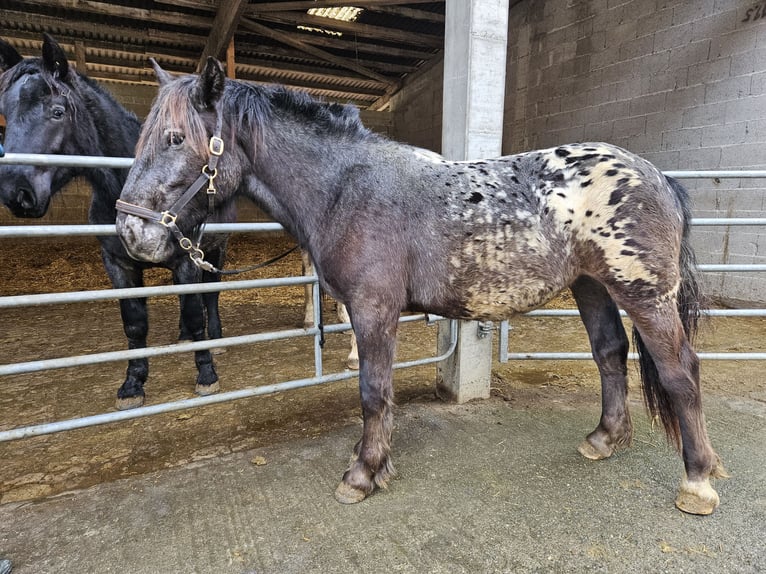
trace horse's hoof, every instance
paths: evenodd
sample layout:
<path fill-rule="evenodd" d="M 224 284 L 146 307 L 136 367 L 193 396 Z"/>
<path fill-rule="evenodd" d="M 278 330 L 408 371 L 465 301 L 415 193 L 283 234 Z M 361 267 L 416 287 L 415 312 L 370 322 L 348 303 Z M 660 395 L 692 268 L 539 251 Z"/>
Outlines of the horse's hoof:
<path fill-rule="evenodd" d="M 717 493 L 710 485 L 709 480 L 706 479 L 701 481 L 691 482 L 684 478 L 681 483 L 675 504 L 678 509 L 686 513 L 698 515 L 710 515 L 718 506 L 720 501 Z"/>
<path fill-rule="evenodd" d="M 214 394 L 220 392 L 220 385 L 218 381 L 217 381 L 209 385 L 196 384 L 195 389 L 195 393 L 200 396 L 206 396 Z"/>
<path fill-rule="evenodd" d="M 363 501 L 367 495 L 364 491 L 353 487 L 344 482 L 341 482 L 336 489 L 335 493 L 335 497 L 337 501 L 343 504 L 354 504 Z"/>
<path fill-rule="evenodd" d="M 357 358 L 349 358 L 346 363 L 349 370 L 359 370 L 360 365 L 359 363 L 359 359 Z"/>
<path fill-rule="evenodd" d="M 595 445 L 586 439 L 577 447 L 580 454 L 586 458 L 592 460 L 601 460 L 610 457 L 614 452 L 613 448 L 603 443 Z"/>
<path fill-rule="evenodd" d="M 140 407 L 144 405 L 145 398 L 142 394 L 137 396 L 121 398 L 118 397 L 116 401 L 115 406 L 117 410 L 128 410 Z"/>

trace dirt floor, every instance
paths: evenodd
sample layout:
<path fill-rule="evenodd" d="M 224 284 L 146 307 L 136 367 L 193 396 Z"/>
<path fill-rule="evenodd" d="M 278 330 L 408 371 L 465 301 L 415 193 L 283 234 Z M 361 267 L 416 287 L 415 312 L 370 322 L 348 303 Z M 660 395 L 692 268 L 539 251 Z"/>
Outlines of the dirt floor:
<path fill-rule="evenodd" d="M 329 430 L 357 423 L 360 413 L 356 379 L 344 382 L 51 435 L 0 443 L 0 503 L 37 498 L 138 474 L 300 438 L 317 437 Z M 95 303 L 0 309 L 0 364 L 125 349 L 117 301 Z M 113 363 L 4 377 L 0 385 L 0 430 L 112 411 L 116 392 L 123 379 L 125 363 Z M 109 288 L 94 238 L 3 240 L 0 295 Z M 534 402 L 546 401 L 570 407 L 600 402 L 596 366 L 586 361 L 527 361 L 493 365 L 493 398 L 521 408 Z M 222 389 L 230 390 L 311 376 L 314 366 L 309 338 L 231 348 L 215 357 Z M 220 306 L 225 335 L 230 336 L 302 326 L 303 289 L 297 287 L 222 293 Z M 589 343 L 577 318 L 518 318 L 512 321 L 511 351 L 587 351 Z M 706 402 L 722 396 L 745 397 L 766 402 L 766 381 L 762 362 L 705 361 L 702 368 Z M 697 348 L 704 351 L 762 351 L 764 319 L 717 318 L 705 323 Z M 192 397 L 196 373 L 192 356 L 176 355 L 152 359 L 147 391 L 147 404 Z M 239 235 L 232 238 L 228 267 L 243 266 L 270 258 L 290 246 L 291 240 L 283 236 Z M 396 403 L 435 401 L 433 365 L 395 372 Z M 150 300 L 150 345 L 175 343 L 178 323 L 177 301 L 173 296 Z M 435 353 L 436 328 L 420 323 L 401 326 L 397 358 L 402 361 Z M 347 334 L 329 335 L 324 362 L 326 372 L 342 371 L 349 339 Z M 247 275 L 247 279 L 299 275 L 299 255 L 295 254 L 264 270 Z M 166 270 L 151 270 L 146 284 L 168 284 L 171 276 Z M 641 408 L 635 370 L 631 369 L 635 409 Z M 566 293 L 555 302 L 560 306 L 573 305 Z M 326 317 L 333 317 L 332 302 L 325 302 Z"/>

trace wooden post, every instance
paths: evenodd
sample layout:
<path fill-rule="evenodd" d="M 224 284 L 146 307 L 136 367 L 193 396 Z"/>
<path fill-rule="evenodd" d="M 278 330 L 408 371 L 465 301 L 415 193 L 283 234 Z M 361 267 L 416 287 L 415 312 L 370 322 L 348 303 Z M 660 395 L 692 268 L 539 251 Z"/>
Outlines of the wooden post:
<path fill-rule="evenodd" d="M 227 77 L 231 79 L 236 79 L 235 60 L 235 54 L 234 37 L 232 37 L 229 42 L 227 49 L 226 56 L 226 67 Z"/>

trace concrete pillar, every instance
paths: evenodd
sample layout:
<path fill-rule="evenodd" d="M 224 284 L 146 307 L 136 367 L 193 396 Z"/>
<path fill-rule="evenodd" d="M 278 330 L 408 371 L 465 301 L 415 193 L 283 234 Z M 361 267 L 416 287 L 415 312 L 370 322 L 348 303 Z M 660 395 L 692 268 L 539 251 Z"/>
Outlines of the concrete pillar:
<path fill-rule="evenodd" d="M 509 0 L 446 0 L 442 154 L 449 159 L 460 160 L 494 157 L 501 155 L 508 24 Z M 463 403 L 473 398 L 489 398 L 492 360 L 492 333 L 483 332 L 476 322 L 461 321 L 456 353 L 437 366 L 437 392 L 441 397 Z M 449 342 L 448 325 L 440 325 L 439 348 L 444 349 Z"/>

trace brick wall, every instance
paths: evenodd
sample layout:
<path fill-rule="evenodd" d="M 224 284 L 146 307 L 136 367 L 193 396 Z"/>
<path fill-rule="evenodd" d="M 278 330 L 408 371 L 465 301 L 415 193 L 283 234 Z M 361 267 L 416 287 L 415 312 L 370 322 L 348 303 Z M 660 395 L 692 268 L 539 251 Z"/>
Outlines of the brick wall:
<path fill-rule="evenodd" d="M 443 64 L 441 59 L 425 70 L 416 74 L 402 90 L 391 99 L 391 110 L 393 117 L 393 137 L 399 141 L 438 152 L 441 150 L 442 113 L 443 107 L 442 95 L 443 73 Z"/>
<path fill-rule="evenodd" d="M 586 1 L 526 0 L 511 9 L 507 77 L 504 143 L 506 153 L 576 141 L 609 141 L 644 156 L 662 169 L 766 169 L 766 19 L 753 19 L 765 9 L 764 2 L 738 2 L 722 0 L 592 0 Z M 766 180 L 727 179 L 720 182 L 685 180 L 693 195 L 696 216 L 764 217 Z M 701 263 L 766 263 L 766 230 L 757 228 L 695 228 L 692 236 Z M 711 295 L 733 301 L 766 301 L 766 278 L 761 274 L 704 274 L 705 287 Z"/>

